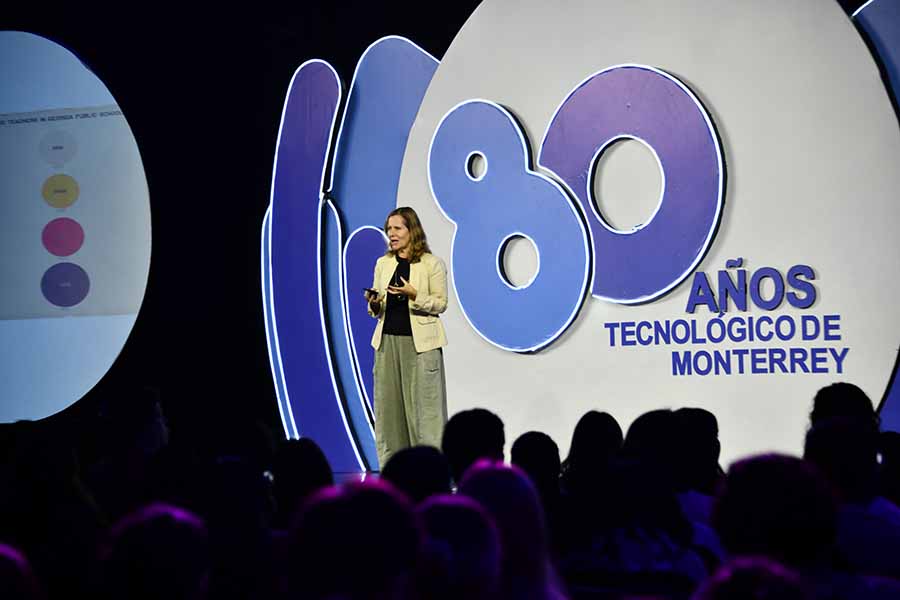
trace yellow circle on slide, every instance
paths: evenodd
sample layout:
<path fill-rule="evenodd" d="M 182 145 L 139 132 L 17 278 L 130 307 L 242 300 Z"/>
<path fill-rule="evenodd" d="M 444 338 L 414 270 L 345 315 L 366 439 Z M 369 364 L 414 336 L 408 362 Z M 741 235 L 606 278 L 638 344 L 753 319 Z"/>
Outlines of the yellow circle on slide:
<path fill-rule="evenodd" d="M 69 175 L 61 174 L 50 176 L 44 183 L 42 189 L 42 193 L 43 197 L 48 204 L 55 208 L 66 208 L 74 203 L 77 199 L 79 195 L 79 187 L 77 181 Z"/>

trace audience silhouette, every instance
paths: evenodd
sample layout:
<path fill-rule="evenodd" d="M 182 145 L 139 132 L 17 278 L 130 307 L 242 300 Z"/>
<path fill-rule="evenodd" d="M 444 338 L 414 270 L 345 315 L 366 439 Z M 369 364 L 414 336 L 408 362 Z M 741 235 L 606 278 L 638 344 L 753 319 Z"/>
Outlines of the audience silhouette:
<path fill-rule="evenodd" d="M 564 462 L 556 442 L 540 430 L 522 433 L 511 446 L 509 466 L 504 464 L 505 425 L 495 413 L 479 408 L 457 412 L 446 425 L 440 449 L 422 446 L 399 451 L 378 475 L 351 482 L 348 474 L 335 474 L 315 440 L 304 438 L 273 445 L 268 429 L 256 423 L 243 438 L 236 423 L 224 423 L 209 446 L 196 445 L 167 426 L 157 390 L 143 389 L 130 407 L 106 401 L 85 445 L 42 423 L 22 422 L 0 427 L 0 447 L 5 457 L 0 475 L 0 597 L 34 600 L 80 597 L 108 599 L 281 599 L 376 600 L 523 599 L 624 600 L 632 597 L 677 600 L 842 600 L 900 598 L 900 433 L 882 431 L 874 405 L 860 388 L 846 382 L 823 387 L 814 397 L 802 458 L 771 453 L 743 458 L 722 472 L 718 421 L 711 411 L 694 407 L 654 410 L 634 418 L 625 434 L 613 415 L 590 409 L 576 423 Z"/>
<path fill-rule="evenodd" d="M 592 495 L 603 485 L 604 475 L 610 464 L 618 455 L 621 450 L 624 438 L 622 430 L 616 419 L 607 413 L 590 410 L 581 417 L 575 427 L 571 441 L 568 455 L 561 465 L 561 486 L 565 492 Z"/>
<path fill-rule="evenodd" d="M 879 489 L 881 494 L 896 506 L 900 506 L 900 433 L 891 431 L 882 431 L 879 437 L 879 449 L 881 460 L 879 479 Z"/>
<path fill-rule="evenodd" d="M 838 382 L 822 388 L 816 394 L 813 401 L 813 408 L 810 414 L 810 421 L 812 426 L 831 418 L 840 417 L 853 418 L 867 420 L 873 423 L 877 428 L 879 424 L 879 419 L 871 401 L 862 389 L 853 384 L 845 382 Z"/>
<path fill-rule="evenodd" d="M 485 409 L 477 408 L 456 413 L 448 420 L 443 433 L 441 449 L 447 459 L 454 482 L 459 483 L 464 472 L 479 459 L 484 458 L 501 461 L 504 459 L 505 432 L 502 420 L 495 414 Z"/>
<path fill-rule="evenodd" d="M 26 557 L 18 550 L 5 544 L 0 544 L 0 596 L 13 600 L 44 600 L 44 593 Z"/>
<path fill-rule="evenodd" d="M 302 506 L 290 531 L 288 545 L 286 592 L 290 598 L 321 599 L 406 599 L 415 597 L 415 571 L 423 538 L 422 530 L 409 501 L 388 483 L 379 481 L 349 483 L 339 487 L 329 487 L 318 492 Z"/>
<path fill-rule="evenodd" d="M 714 508 L 713 521 L 725 547 L 733 555 L 757 555 L 769 557 L 795 570 L 805 578 L 817 597 L 857 599 L 880 598 L 900 598 L 900 583 L 859 576 L 842 568 L 836 545 L 837 521 L 837 503 L 835 495 L 827 480 L 812 464 L 801 459 L 784 455 L 770 454 L 745 459 L 734 464 L 728 471 L 726 482 Z"/>
<path fill-rule="evenodd" d="M 493 520 L 480 504 L 462 495 L 435 495 L 416 508 L 426 536 L 418 578 L 420 597 L 424 600 L 455 600 L 463 598 L 470 600 L 493 600 L 500 591 L 501 573 L 501 543 L 499 534 Z"/>
<path fill-rule="evenodd" d="M 534 484 L 543 507 L 553 552 L 557 555 L 565 545 L 569 527 L 565 519 L 566 508 L 563 504 L 560 482 L 561 464 L 558 446 L 546 433 L 531 431 L 523 434 L 515 441 L 511 449 L 510 462 L 524 471 Z"/>
<path fill-rule="evenodd" d="M 525 474 L 517 468 L 486 459 L 480 459 L 463 476 L 459 489 L 460 493 L 474 499 L 484 507 L 494 520 L 499 531 L 502 551 L 501 566 L 501 599 L 555 599 L 564 597 L 551 562 L 543 512 L 536 490 Z"/>
<path fill-rule="evenodd" d="M 286 440 L 276 449 L 272 471 L 273 491 L 276 509 L 273 523 L 276 528 L 285 530 L 289 527 L 292 517 L 301 504 L 315 492 L 334 483 L 334 474 L 324 454 L 317 444 L 309 438 L 302 438 L 298 440 Z"/>
<path fill-rule="evenodd" d="M 388 462 L 381 471 L 381 478 L 391 483 L 398 489 L 403 492 L 416 504 L 434 495 L 451 493 L 452 489 L 451 475 L 447 461 L 439 450 L 430 446 L 417 446 L 403 449 L 392 455 Z"/>
<path fill-rule="evenodd" d="M 675 426 L 677 441 L 672 449 L 675 454 L 675 483 L 680 503 L 685 516 L 695 522 L 709 525 L 711 521 L 711 510 L 714 495 L 723 475 L 719 462 L 721 446 L 718 437 L 718 423 L 716 417 L 708 411 L 700 408 L 683 408 L 674 412 Z"/>
<path fill-rule="evenodd" d="M 818 468 L 829 481 L 837 499 L 836 545 L 841 557 L 857 572 L 883 575 L 900 578 L 900 508 L 878 494 L 878 431 L 870 419 L 839 417 L 833 417 L 819 422 L 807 433 L 804 457 Z"/>
<path fill-rule="evenodd" d="M 724 565 L 697 591 L 691 600 L 813 600 L 812 592 L 796 573 L 777 563 L 761 557 L 740 557 Z"/>
<path fill-rule="evenodd" d="M 103 583 L 101 595 L 108 600 L 126 598 L 138 600 L 192 600 L 205 597 L 205 590 L 209 569 L 209 542 L 206 526 L 197 516 L 178 508 L 160 504 L 152 504 L 122 519 L 112 530 L 109 541 L 100 556 Z"/>

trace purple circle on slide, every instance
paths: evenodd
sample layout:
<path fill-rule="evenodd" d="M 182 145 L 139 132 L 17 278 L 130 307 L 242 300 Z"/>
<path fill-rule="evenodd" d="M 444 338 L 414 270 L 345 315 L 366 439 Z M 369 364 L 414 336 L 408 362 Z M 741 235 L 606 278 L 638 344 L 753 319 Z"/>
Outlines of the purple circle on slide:
<path fill-rule="evenodd" d="M 49 302 L 60 307 L 72 307 L 84 300 L 90 290 L 90 280 L 84 269 L 74 263 L 56 263 L 44 273 L 41 282 L 42 293 Z"/>
<path fill-rule="evenodd" d="M 85 237 L 84 230 L 78 222 L 70 218 L 62 217 L 53 220 L 44 227 L 42 234 L 42 241 L 45 248 L 53 255 L 63 257 L 72 255 L 80 249 L 84 241 Z"/>

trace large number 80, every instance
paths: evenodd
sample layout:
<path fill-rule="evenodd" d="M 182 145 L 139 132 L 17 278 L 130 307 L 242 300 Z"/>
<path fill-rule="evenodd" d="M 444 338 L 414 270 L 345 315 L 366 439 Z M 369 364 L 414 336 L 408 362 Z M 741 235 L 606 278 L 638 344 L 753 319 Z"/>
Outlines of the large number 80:
<path fill-rule="evenodd" d="M 590 287 L 593 296 L 616 303 L 635 304 L 649 302 L 672 290 L 695 269 L 713 240 L 724 202 L 725 172 L 722 149 L 710 115 L 687 86 L 669 74 L 643 65 L 621 65 L 595 73 L 575 88 L 558 107 L 542 140 L 537 164 L 556 179 L 534 169 L 525 134 L 513 116 L 501 106 L 479 99 L 458 104 L 443 117 L 432 140 L 428 168 L 431 191 L 442 212 L 455 224 L 451 261 L 453 284 L 466 319 L 483 338 L 502 349 L 519 352 L 536 351 L 550 344 L 574 321 Z M 611 143 L 623 138 L 637 138 L 652 147 L 663 171 L 661 202 L 649 222 L 629 231 L 617 230 L 604 221 L 593 199 L 591 174 L 598 158 Z M 507 241 L 514 236 L 528 237 L 538 250 L 538 272 L 527 285 L 511 286 L 501 274 L 502 253 Z M 484 174 L 474 178 L 468 164 L 474 154 L 484 158 Z"/>

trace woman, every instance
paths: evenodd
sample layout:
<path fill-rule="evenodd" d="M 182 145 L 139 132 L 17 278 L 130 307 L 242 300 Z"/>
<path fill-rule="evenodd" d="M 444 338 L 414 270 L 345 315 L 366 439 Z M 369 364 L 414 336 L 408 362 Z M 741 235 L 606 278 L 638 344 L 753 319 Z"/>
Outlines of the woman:
<path fill-rule="evenodd" d="M 375 264 L 373 287 L 365 292 L 370 314 L 379 319 L 372 340 L 375 351 L 374 379 L 375 429 L 377 450 L 382 469 L 392 454 L 405 447 L 424 444 L 439 447 L 443 428 L 447 418 L 445 380 L 441 348 L 447 343 L 444 329 L 438 316 L 447 307 L 447 280 L 445 266 L 440 259 L 432 255 L 418 217 L 412 208 L 400 207 L 389 214 L 384 227 L 389 243 L 387 251 Z"/>

